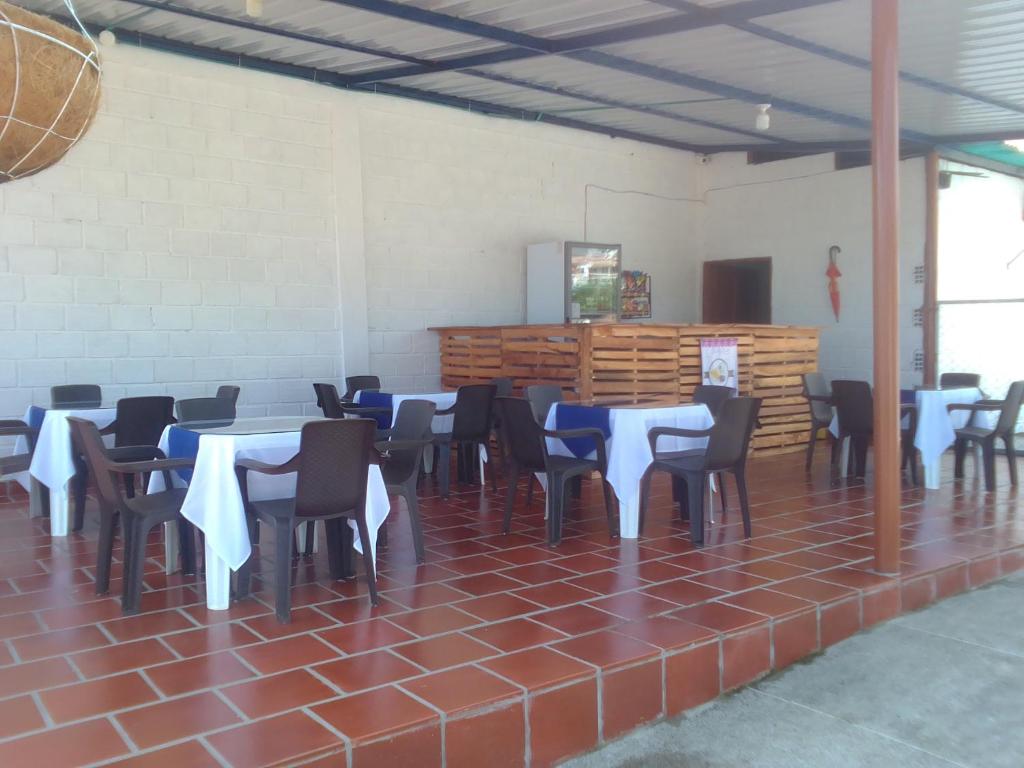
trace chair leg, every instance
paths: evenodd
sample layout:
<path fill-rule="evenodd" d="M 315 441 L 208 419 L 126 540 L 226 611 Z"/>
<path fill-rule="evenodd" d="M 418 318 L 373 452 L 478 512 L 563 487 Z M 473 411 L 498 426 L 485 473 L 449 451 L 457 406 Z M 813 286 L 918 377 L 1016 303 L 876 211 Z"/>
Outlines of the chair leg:
<path fill-rule="evenodd" d="M 437 465 L 437 469 L 441 493 L 442 498 L 448 499 L 450 491 L 450 473 L 451 443 L 440 443 L 438 447 L 439 451 L 439 455 Z"/>
<path fill-rule="evenodd" d="M 563 509 L 565 497 L 565 478 L 561 475 L 548 472 L 548 541 L 551 546 L 557 545 L 561 540 Z"/>
<path fill-rule="evenodd" d="M 506 465 L 508 488 L 507 487 L 503 524 L 503 533 L 507 535 L 510 531 L 516 494 L 520 476 L 520 472 L 518 464 L 514 462 L 510 462 Z M 530 473 L 531 482 L 533 478 L 532 473 Z"/>
<path fill-rule="evenodd" d="M 855 455 L 855 476 L 861 478 L 865 477 L 866 473 L 868 443 L 868 439 L 866 435 L 858 435 L 854 438 L 853 445 L 853 451 Z"/>
<path fill-rule="evenodd" d="M 724 515 L 727 508 L 727 499 L 725 479 L 725 472 L 718 472 L 716 476 L 717 482 L 720 490 L 721 502 L 721 509 Z"/>
<path fill-rule="evenodd" d="M 1017 458 L 1014 440 L 1014 436 L 1012 432 L 1004 438 L 1004 443 L 1008 460 L 1010 477 L 1012 486 L 1017 486 L 1018 482 L 1018 477 Z"/>
<path fill-rule="evenodd" d="M 80 531 L 84 526 L 84 517 L 88 483 L 88 467 L 77 455 L 74 461 L 76 471 L 73 480 L 74 506 L 74 512 L 73 531 Z"/>
<path fill-rule="evenodd" d="M 132 539 L 129 557 L 131 562 L 127 572 L 131 575 L 125 578 L 123 587 L 122 610 L 127 615 L 132 615 L 138 613 L 140 609 L 142 585 L 144 572 L 145 555 L 148 537 L 151 526 L 147 526 L 143 519 L 135 519 L 133 523 Z"/>
<path fill-rule="evenodd" d="M 251 577 L 252 567 L 257 556 L 255 550 L 252 550 L 249 558 L 245 561 L 237 572 L 236 581 L 236 598 L 243 599 L 249 596 L 251 592 Z M 259 520 L 253 515 L 248 515 L 246 520 L 249 538 L 251 545 L 255 546 L 259 528 Z"/>
<path fill-rule="evenodd" d="M 355 578 L 355 574 L 352 559 L 354 534 L 352 529 L 348 522 L 347 518 L 343 518 L 339 527 L 340 535 L 341 568 L 344 579 L 351 579 Z"/>
<path fill-rule="evenodd" d="M 613 509 L 613 490 L 603 473 L 601 477 L 602 488 L 610 538 L 615 539 L 619 538 L 620 534 L 619 528 L 615 523 L 615 517 Z"/>
<path fill-rule="evenodd" d="M 707 482 L 705 473 L 687 475 L 688 499 L 691 541 L 695 547 L 702 547 L 704 543 L 704 507 L 705 487 Z"/>
<path fill-rule="evenodd" d="M 528 475 L 528 485 L 527 490 L 526 503 L 528 507 L 532 505 L 533 495 L 535 485 L 537 481 L 534 473 L 530 472 Z"/>
<path fill-rule="evenodd" d="M 368 527 L 364 516 L 357 519 L 357 524 L 363 551 L 363 559 L 370 599 L 372 606 L 379 606 L 379 601 L 377 591 L 374 560 L 369 541 Z"/>
<path fill-rule="evenodd" d="M 646 513 L 649 502 L 650 487 L 653 473 L 653 465 L 650 465 L 645 471 L 641 478 L 640 485 L 638 518 L 638 537 L 642 535 L 645 521 Z"/>
<path fill-rule="evenodd" d="M 324 520 L 326 546 L 328 551 L 329 572 L 332 580 L 341 580 L 343 577 L 343 571 L 341 561 L 341 537 L 338 525 L 346 523 L 340 518 Z"/>
<path fill-rule="evenodd" d="M 813 457 L 818 437 L 818 428 L 816 423 L 812 422 L 809 438 L 805 461 L 805 469 L 810 470 L 812 465 Z"/>
<path fill-rule="evenodd" d="M 188 576 L 194 576 L 197 572 L 198 557 L 195 540 L 195 527 L 183 517 L 179 517 L 177 527 L 179 542 L 179 550 L 183 575 Z"/>
<path fill-rule="evenodd" d="M 135 476 L 131 474 L 124 474 L 124 484 L 127 498 L 134 498 L 135 494 Z"/>
<path fill-rule="evenodd" d="M 418 503 L 416 483 L 416 474 L 403 485 L 401 494 L 405 499 L 409 517 L 417 563 L 425 563 L 425 551 L 424 546 L 422 524 L 418 508 Z"/>
<path fill-rule="evenodd" d="M 101 595 L 109 592 L 110 572 L 111 568 L 114 532 L 114 514 L 101 511 L 99 539 L 97 556 L 95 595 Z M 124 547 L 127 551 L 127 542 Z"/>
<path fill-rule="evenodd" d="M 994 437 L 981 442 L 983 454 L 983 461 L 986 491 L 990 492 L 994 491 L 996 486 L 995 465 L 995 440 Z"/>
<path fill-rule="evenodd" d="M 573 477 L 571 483 L 571 495 L 573 499 L 580 499 L 582 495 L 582 483 L 583 477 L 579 475 Z"/>
<path fill-rule="evenodd" d="M 956 439 L 954 446 L 954 453 L 955 457 L 954 468 L 954 477 L 959 479 L 964 477 L 964 467 L 965 459 L 968 447 L 968 441 L 961 439 Z"/>
<path fill-rule="evenodd" d="M 749 539 L 752 535 L 752 529 L 749 506 L 747 487 L 745 479 L 745 469 L 741 468 L 733 472 L 736 484 L 739 498 L 745 538 Z"/>
<path fill-rule="evenodd" d="M 304 543 L 304 557 L 310 557 L 313 553 L 313 547 L 315 535 L 316 521 L 314 520 L 306 520 Z"/>
<path fill-rule="evenodd" d="M 291 557 L 294 535 L 294 527 L 291 521 L 277 520 L 275 524 L 275 610 L 278 621 L 284 624 L 290 623 L 290 585 Z"/>
<path fill-rule="evenodd" d="M 494 454 L 491 450 L 489 443 L 481 443 L 484 448 L 487 458 L 487 466 L 489 471 L 491 484 L 492 492 L 497 492 L 497 474 Z M 474 450 L 474 460 L 477 455 L 477 450 Z M 485 480 L 481 476 L 481 486 Z M 474 444 L 474 449 L 477 449 Z"/>

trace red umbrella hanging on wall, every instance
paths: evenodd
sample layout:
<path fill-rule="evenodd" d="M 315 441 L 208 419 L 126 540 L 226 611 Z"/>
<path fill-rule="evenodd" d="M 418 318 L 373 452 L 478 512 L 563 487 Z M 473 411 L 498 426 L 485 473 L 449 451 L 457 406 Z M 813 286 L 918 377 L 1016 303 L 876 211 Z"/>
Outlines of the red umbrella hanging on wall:
<path fill-rule="evenodd" d="M 828 290 L 833 311 L 837 322 L 839 322 L 841 301 L 838 279 L 842 274 L 837 265 L 837 257 L 841 250 L 838 246 L 833 245 L 829 249 L 829 263 L 826 273 L 828 280 Z"/>

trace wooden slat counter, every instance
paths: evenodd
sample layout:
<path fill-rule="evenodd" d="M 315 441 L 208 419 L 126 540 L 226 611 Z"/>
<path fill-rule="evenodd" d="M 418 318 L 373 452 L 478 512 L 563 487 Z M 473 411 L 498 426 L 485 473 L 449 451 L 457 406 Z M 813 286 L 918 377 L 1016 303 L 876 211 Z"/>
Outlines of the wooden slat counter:
<path fill-rule="evenodd" d="M 761 426 L 754 434 L 753 450 L 761 455 L 799 451 L 806 445 L 810 427 L 808 408 L 802 394 L 801 374 L 818 369 L 819 330 L 815 327 L 750 325 L 581 324 L 477 327 L 447 327 L 430 329 L 439 334 L 443 386 L 449 390 L 465 384 L 486 382 L 498 376 L 512 377 L 518 387 L 542 383 L 560 385 L 569 399 L 667 403 L 687 402 L 701 379 L 699 339 L 706 337 L 734 337 L 738 339 L 740 394 L 762 397 Z"/>

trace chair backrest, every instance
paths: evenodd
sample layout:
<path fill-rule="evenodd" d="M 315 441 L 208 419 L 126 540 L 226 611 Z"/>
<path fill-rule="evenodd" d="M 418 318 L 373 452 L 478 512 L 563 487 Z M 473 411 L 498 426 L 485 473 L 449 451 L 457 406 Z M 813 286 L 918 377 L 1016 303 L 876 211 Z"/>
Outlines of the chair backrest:
<path fill-rule="evenodd" d="M 346 377 L 345 381 L 346 387 L 345 400 L 352 400 L 357 392 L 365 390 L 379 391 L 381 387 L 381 383 L 379 377 L 374 375 L 360 375 L 354 376 Z"/>
<path fill-rule="evenodd" d="M 996 428 L 996 432 L 1002 435 L 1014 434 L 1024 398 L 1024 381 L 1015 381 L 1010 385 L 1002 407 Z"/>
<path fill-rule="evenodd" d="M 850 380 L 833 380 L 832 385 L 832 395 L 841 432 L 855 434 L 867 434 L 873 432 L 873 397 L 870 384 L 866 381 Z"/>
<path fill-rule="evenodd" d="M 53 408 L 99 408 L 102 401 L 102 393 L 100 385 L 90 384 L 75 384 L 71 385 L 60 385 L 51 387 L 51 404 Z"/>
<path fill-rule="evenodd" d="M 544 469 L 543 428 L 535 417 L 532 404 L 524 398 L 499 397 L 494 400 L 504 428 L 508 454 L 522 469 L 540 471 Z"/>
<path fill-rule="evenodd" d="M 320 407 L 325 417 L 335 419 L 343 419 L 345 415 L 342 409 L 337 390 L 334 384 L 322 383 L 314 383 L 313 385 L 317 398 L 317 406 Z"/>
<path fill-rule="evenodd" d="M 454 413 L 452 436 L 454 440 L 475 440 L 484 441 L 488 439 L 491 431 L 493 402 L 496 388 L 492 383 L 482 385 L 468 385 L 460 387 L 457 392 Z"/>
<path fill-rule="evenodd" d="M 175 409 L 179 423 L 186 423 L 230 423 L 236 418 L 236 408 L 233 400 L 219 397 L 180 399 L 175 404 Z"/>
<path fill-rule="evenodd" d="M 342 419 L 306 423 L 301 429 L 295 501 L 296 515 L 302 517 L 334 515 L 363 508 L 366 494 L 368 471 L 376 424 L 373 419 Z"/>
<path fill-rule="evenodd" d="M 91 477 L 96 483 L 101 506 L 109 510 L 118 509 L 122 503 L 122 497 L 109 466 L 104 444 L 96 424 L 89 420 L 70 416 L 67 420 L 70 426 L 73 444 L 84 457 Z"/>
<path fill-rule="evenodd" d="M 240 387 L 235 385 L 222 385 L 217 388 L 216 396 L 217 398 L 228 399 L 234 404 L 236 404 L 240 393 Z"/>
<path fill-rule="evenodd" d="M 831 397 L 831 391 L 823 374 L 816 372 L 803 374 L 804 395 L 808 398 L 812 418 L 817 422 L 830 422 L 832 417 L 832 408 L 829 403 L 818 400 L 811 400 L 810 397 Z"/>
<path fill-rule="evenodd" d="M 115 447 L 142 445 L 155 447 L 158 443 L 165 427 L 173 422 L 174 398 L 169 396 L 145 396 L 141 397 L 122 398 L 117 402 L 116 411 Z"/>
<path fill-rule="evenodd" d="M 436 407 L 433 401 L 410 399 L 400 403 L 390 435 L 391 440 L 430 440 L 432 433 L 431 426 Z M 382 468 L 386 482 L 403 482 L 419 469 L 423 447 L 390 449 L 388 461 Z"/>
<path fill-rule="evenodd" d="M 554 404 L 563 401 L 563 391 L 559 385 L 542 384 L 526 386 L 525 391 L 525 396 L 531 407 L 535 420 L 543 425 L 546 421 L 550 409 Z"/>
<path fill-rule="evenodd" d="M 940 389 L 973 388 L 980 388 L 981 378 L 980 374 L 961 372 L 949 372 L 940 374 L 939 385 Z"/>
<path fill-rule="evenodd" d="M 736 397 L 737 393 L 733 388 L 725 386 L 713 385 L 697 385 L 694 390 L 692 402 L 705 405 L 711 413 L 713 418 L 717 418 L 718 413 L 723 403 L 727 400 Z"/>
<path fill-rule="evenodd" d="M 499 377 L 492 379 L 490 383 L 496 387 L 496 396 L 501 397 L 510 397 L 513 395 L 514 387 L 514 380 L 510 377 Z"/>
<path fill-rule="evenodd" d="M 733 467 L 746 460 L 751 436 L 756 426 L 758 413 L 762 402 L 760 398 L 736 397 L 723 401 L 712 428 L 705 456 L 705 469 L 713 471 Z"/>
<path fill-rule="evenodd" d="M 0 458 L 11 458 L 14 456 L 26 456 L 31 457 L 33 454 L 38 431 L 31 428 L 24 421 L 15 419 L 4 419 L 0 421 L 0 438 L 22 436 L 26 438 L 27 452 L 22 454 L 11 454 L 5 457 Z"/>

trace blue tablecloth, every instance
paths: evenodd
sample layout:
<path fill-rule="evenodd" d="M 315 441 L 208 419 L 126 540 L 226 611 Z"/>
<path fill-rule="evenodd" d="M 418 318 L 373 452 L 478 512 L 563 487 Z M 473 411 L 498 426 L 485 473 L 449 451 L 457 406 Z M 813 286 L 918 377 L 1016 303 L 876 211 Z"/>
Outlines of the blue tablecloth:
<path fill-rule="evenodd" d="M 168 458 L 197 458 L 199 444 L 199 433 L 180 427 L 173 426 L 169 429 L 168 440 Z M 181 479 L 187 483 L 191 481 L 192 475 L 192 469 L 180 469 L 175 472 Z"/>
<path fill-rule="evenodd" d="M 916 404 L 916 391 L 912 389 L 900 389 L 900 404 Z"/>
<path fill-rule="evenodd" d="M 47 409 L 37 406 L 32 406 L 29 408 L 28 419 L 28 426 L 29 426 L 36 430 L 40 429 L 43 423 Z"/>
<path fill-rule="evenodd" d="M 377 408 L 385 408 L 389 412 L 380 414 L 375 416 L 376 422 L 379 429 L 387 429 L 391 427 L 392 421 L 392 411 L 393 407 L 392 394 L 382 392 L 366 391 L 362 391 L 359 396 L 359 405 L 362 407 Z"/>
<path fill-rule="evenodd" d="M 556 430 L 562 430 L 588 428 L 600 429 L 606 439 L 611 436 L 610 425 L 610 410 L 604 407 L 586 406 L 556 403 L 555 424 Z M 563 443 L 572 454 L 579 458 L 585 457 L 597 449 L 594 438 L 584 437 L 563 439 Z"/>

